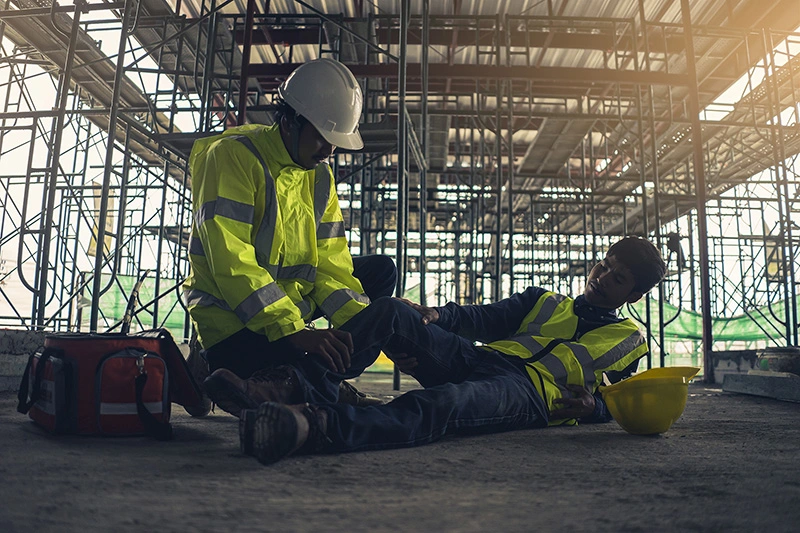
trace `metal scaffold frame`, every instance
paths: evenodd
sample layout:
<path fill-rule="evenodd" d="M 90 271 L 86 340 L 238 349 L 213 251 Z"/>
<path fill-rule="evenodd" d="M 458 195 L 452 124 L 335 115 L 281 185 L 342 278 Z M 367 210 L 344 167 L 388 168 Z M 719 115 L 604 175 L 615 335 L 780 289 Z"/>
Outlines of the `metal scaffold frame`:
<path fill-rule="evenodd" d="M 81 0 L 71 7 L 22 8 L 10 0 L 0 14 L 0 37 L 6 36 L 0 72 L 4 102 L 0 117 L 0 156 L 25 160 L 24 169 L 0 167 L 0 252 L 6 263 L 0 281 L 18 278 L 30 297 L 22 306 L 2 284 L 3 325 L 62 330 L 105 330 L 118 324 L 103 295 L 130 291 L 122 281 L 153 271 L 151 294 L 137 309 L 141 328 L 175 323 L 188 338 L 189 323 L 177 293 L 188 266 L 185 249 L 191 217 L 187 158 L 193 140 L 242 123 L 271 123 L 272 100 L 280 80 L 306 59 L 328 55 L 346 63 L 363 84 L 365 150 L 335 156 L 334 169 L 353 253 L 386 253 L 396 258 L 401 275 L 396 292 L 429 304 L 491 302 L 534 284 L 569 293 L 580 291 L 590 268 L 618 236 L 636 234 L 652 238 L 669 261 L 669 276 L 642 304 L 624 310 L 646 325 L 652 349 L 647 366 L 703 361 L 707 380 L 713 381 L 713 352 L 798 344 L 797 273 L 800 262 L 800 120 L 800 59 L 795 51 L 800 35 L 783 31 L 733 29 L 692 23 L 688 1 L 682 0 L 680 24 L 647 19 L 644 1 L 629 18 L 509 15 L 431 15 L 429 0 L 414 14 L 409 0 L 401 0 L 399 14 L 328 15 L 299 0 L 308 13 L 273 13 L 250 0 L 244 13 L 230 13 L 231 2 L 205 1 L 191 19 L 154 0 L 94 4 Z M 735 315 L 750 321 L 761 334 L 736 341 L 721 321 Z M 744 76 L 740 98 L 722 102 L 717 96 L 736 81 L 732 65 Z M 48 99 L 31 98 L 33 80 L 51 83 Z M 112 34 L 120 41 L 115 54 L 105 54 L 97 43 Z M 22 43 L 19 36 L 36 28 L 42 42 Z M 66 43 L 65 52 L 54 53 L 48 42 Z M 90 253 L 97 242 L 107 243 L 107 253 Z"/>

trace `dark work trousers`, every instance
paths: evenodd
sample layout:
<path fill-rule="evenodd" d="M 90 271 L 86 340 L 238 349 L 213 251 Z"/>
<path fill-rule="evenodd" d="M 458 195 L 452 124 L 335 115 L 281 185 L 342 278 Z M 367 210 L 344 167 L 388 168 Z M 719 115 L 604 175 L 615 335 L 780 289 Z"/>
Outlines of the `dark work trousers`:
<path fill-rule="evenodd" d="M 296 370 L 305 401 L 319 406 L 328 412 L 327 434 L 333 443 L 328 451 L 339 452 L 415 446 L 432 442 L 447 434 L 485 433 L 546 426 L 548 419 L 544 403 L 528 375 L 520 359 L 477 347 L 470 341 L 435 325 L 422 325 L 420 314 L 409 306 L 391 298 L 380 298 L 340 328 L 351 333 L 355 348 L 350 368 L 341 374 L 332 371 L 317 358 L 307 357 L 290 363 Z M 381 350 L 410 354 L 418 360 L 413 375 L 424 388 L 410 391 L 384 405 L 361 407 L 336 403 L 340 381 L 358 376 L 376 360 Z"/>
<path fill-rule="evenodd" d="M 295 360 L 302 355 L 293 351 L 283 339 L 271 343 L 266 336 L 255 332 L 247 328 L 243 329 L 202 352 L 211 372 L 219 368 L 226 368 L 234 372 L 241 378 L 247 378 L 256 371 L 288 363 Z M 390 257 L 382 255 L 371 255 L 360 257 L 353 257 L 354 275 L 360 281 L 367 296 L 373 301 L 393 294 L 397 279 L 397 270 L 393 261 Z"/>

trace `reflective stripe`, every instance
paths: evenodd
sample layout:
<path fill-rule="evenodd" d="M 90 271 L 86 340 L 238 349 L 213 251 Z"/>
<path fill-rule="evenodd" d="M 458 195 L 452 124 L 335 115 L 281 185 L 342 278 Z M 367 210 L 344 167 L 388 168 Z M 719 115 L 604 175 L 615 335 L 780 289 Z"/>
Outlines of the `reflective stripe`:
<path fill-rule="evenodd" d="M 265 308 L 279 300 L 286 295 L 275 282 L 272 282 L 254 291 L 237 306 L 234 312 L 242 323 L 246 324 Z"/>
<path fill-rule="evenodd" d="M 626 338 L 617 344 L 609 350 L 595 359 L 594 364 L 594 368 L 606 368 L 618 361 L 628 354 L 632 352 L 643 343 L 644 338 L 641 332 L 637 329 Z"/>
<path fill-rule="evenodd" d="M 321 162 L 315 169 L 315 181 L 314 204 L 315 218 L 317 227 L 319 228 L 322 217 L 326 209 L 330 194 L 330 172 L 327 163 Z"/>
<path fill-rule="evenodd" d="M 349 302 L 353 300 L 366 304 L 370 303 L 369 297 L 359 294 L 348 288 L 343 288 L 335 291 L 328 296 L 319 307 L 326 316 L 331 317 L 340 309 Z"/>
<path fill-rule="evenodd" d="M 243 144 L 257 159 L 263 168 L 265 180 L 265 205 L 264 214 L 258 229 L 256 233 L 254 245 L 257 261 L 259 265 L 269 270 L 272 246 L 277 218 L 277 200 L 274 180 L 272 178 L 266 163 L 252 141 L 246 135 L 237 135 L 230 137 Z"/>
<path fill-rule="evenodd" d="M 591 391 L 591 386 L 596 380 L 594 371 L 596 362 L 592 357 L 587 347 L 578 343 L 568 342 L 564 345 L 571 349 L 571 350 L 583 369 L 584 379 L 584 384 L 588 386 Z"/>
<path fill-rule="evenodd" d="M 254 207 L 250 205 L 222 197 L 220 197 L 215 200 L 207 202 L 201 206 L 195 220 L 197 227 L 201 226 L 203 222 L 213 218 L 217 215 L 243 223 L 252 224 L 254 215 Z"/>
<path fill-rule="evenodd" d="M 557 307 L 565 298 L 565 296 L 560 294 L 552 294 L 546 298 L 536 317 L 528 324 L 527 332 L 532 335 L 541 335 L 541 329 L 544 324 L 551 319 Z"/>
<path fill-rule="evenodd" d="M 312 309 L 311 304 L 304 299 L 299 302 L 296 303 L 297 308 L 300 310 L 301 316 L 305 317 L 306 316 L 310 313 Z"/>
<path fill-rule="evenodd" d="M 184 291 L 184 301 L 187 306 L 216 306 L 228 311 L 233 311 L 225 301 L 219 299 L 208 293 L 195 289 Z M 308 315 L 312 309 L 311 304 L 304 300 L 295 304 L 300 311 L 302 316 Z M 241 304 L 237 310 L 242 309 L 242 305 L 254 296 L 252 295 Z M 273 282 L 260 290 L 273 286 L 278 287 Z M 279 299 L 285 294 L 278 288 L 279 294 Z M 267 304 L 256 310 L 256 313 L 260 311 Z M 242 321 L 242 316 L 237 312 L 237 316 Z"/>
<path fill-rule="evenodd" d="M 100 415 L 134 415 L 138 414 L 136 403 L 109 403 L 101 402 L 100 407 Z M 162 413 L 163 408 L 161 402 L 144 402 L 143 405 L 150 413 L 157 414 Z"/>
<path fill-rule="evenodd" d="M 232 311 L 229 305 L 223 300 L 219 299 L 212 295 L 204 291 L 197 289 L 192 289 L 190 290 L 185 290 L 183 296 L 184 296 L 184 300 L 187 306 L 216 306 L 227 311 Z"/>
<path fill-rule="evenodd" d="M 305 281 L 314 282 L 316 278 L 317 268 L 311 265 L 305 264 L 290 266 L 279 266 L 276 270 L 274 277 L 277 279 L 300 279 Z"/>
<path fill-rule="evenodd" d="M 267 265 L 266 269 L 275 280 L 299 279 L 313 283 L 316 278 L 317 268 L 312 265 L 302 264 L 301 265 L 289 266 L 284 267 L 283 265 Z"/>
<path fill-rule="evenodd" d="M 215 201 L 210 201 L 200 206 L 198 210 L 195 214 L 195 226 L 199 228 L 206 220 L 213 218 L 215 210 Z"/>
<path fill-rule="evenodd" d="M 191 234 L 189 244 L 189 250 L 190 254 L 201 256 L 206 256 L 201 240 L 193 235 Z"/>
<path fill-rule="evenodd" d="M 548 353 L 539 360 L 539 364 L 543 365 L 553 377 L 556 384 L 559 384 L 565 387 L 567 382 L 567 370 L 563 363 L 557 356 L 552 353 Z"/>
<path fill-rule="evenodd" d="M 534 354 L 543 349 L 546 345 L 541 344 L 529 335 L 527 333 L 525 334 L 517 335 L 507 340 L 515 342 L 521 345 L 527 350 Z"/>
<path fill-rule="evenodd" d="M 254 214 L 254 206 L 223 197 L 217 197 L 216 204 L 215 215 L 219 215 L 233 220 L 249 224 L 253 224 Z"/>
<path fill-rule="evenodd" d="M 332 222 L 320 223 L 317 230 L 317 239 L 319 240 L 340 237 L 345 237 L 345 231 L 344 222 L 340 221 L 338 222 Z"/>

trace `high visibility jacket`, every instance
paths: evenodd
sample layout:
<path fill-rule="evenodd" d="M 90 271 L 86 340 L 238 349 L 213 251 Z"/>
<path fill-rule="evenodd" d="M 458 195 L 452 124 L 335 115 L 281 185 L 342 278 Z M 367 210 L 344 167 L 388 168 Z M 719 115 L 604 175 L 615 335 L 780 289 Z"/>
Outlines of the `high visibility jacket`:
<path fill-rule="evenodd" d="M 333 176 L 325 163 L 308 172 L 293 162 L 284 145 L 277 126 L 248 125 L 229 129 L 223 134 L 195 141 L 189 160 L 192 179 L 192 201 L 194 217 L 189 246 L 191 273 L 184 285 L 184 296 L 203 348 L 208 348 L 244 328 L 263 334 L 273 341 L 299 331 L 318 309 L 338 328 L 370 303 L 359 281 L 355 278 Z"/>
<path fill-rule="evenodd" d="M 545 292 L 525 317 L 514 335 L 506 339 L 489 343 L 485 347 L 509 355 L 519 357 L 526 361 L 526 369 L 537 390 L 545 402 L 549 411 L 563 406 L 552 403 L 556 398 L 569 397 L 567 385 L 583 386 L 593 393 L 602 382 L 602 373 L 609 371 L 621 371 L 647 353 L 648 348 L 643 334 L 631 319 L 604 325 L 577 336 L 578 318 L 573 309 L 574 299 L 552 292 Z M 575 420 L 551 420 L 549 425 L 576 424 Z"/>

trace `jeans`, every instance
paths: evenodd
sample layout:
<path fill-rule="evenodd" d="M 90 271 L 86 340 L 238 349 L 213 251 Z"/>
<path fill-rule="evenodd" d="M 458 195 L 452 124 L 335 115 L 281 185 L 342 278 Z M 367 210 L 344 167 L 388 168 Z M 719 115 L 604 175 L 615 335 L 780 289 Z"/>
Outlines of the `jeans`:
<path fill-rule="evenodd" d="M 290 363 L 302 355 L 291 351 L 285 343 L 280 341 L 270 342 L 266 336 L 252 331 L 246 327 L 201 353 L 208 363 L 211 372 L 219 368 L 227 368 L 242 378 L 247 378 L 259 370 Z M 373 300 L 393 294 L 397 277 L 397 270 L 391 258 L 381 255 L 368 255 L 370 256 L 353 257 L 354 275 L 360 281 L 367 296 Z"/>
<path fill-rule="evenodd" d="M 355 347 L 350 369 L 341 374 L 333 372 L 314 358 L 304 358 L 293 363 L 306 401 L 321 407 L 328 412 L 327 435 L 333 441 L 329 451 L 340 452 L 415 446 L 430 443 L 447 434 L 496 432 L 547 425 L 547 413 L 543 402 L 520 362 L 502 354 L 476 347 L 468 340 L 434 325 L 423 325 L 419 313 L 397 300 L 382 297 L 340 329 L 351 332 Z M 337 404 L 338 384 L 341 380 L 356 377 L 375 361 L 382 349 L 390 352 L 407 353 L 416 357 L 415 377 L 425 389 L 411 390 L 386 405 L 365 407 Z"/>

